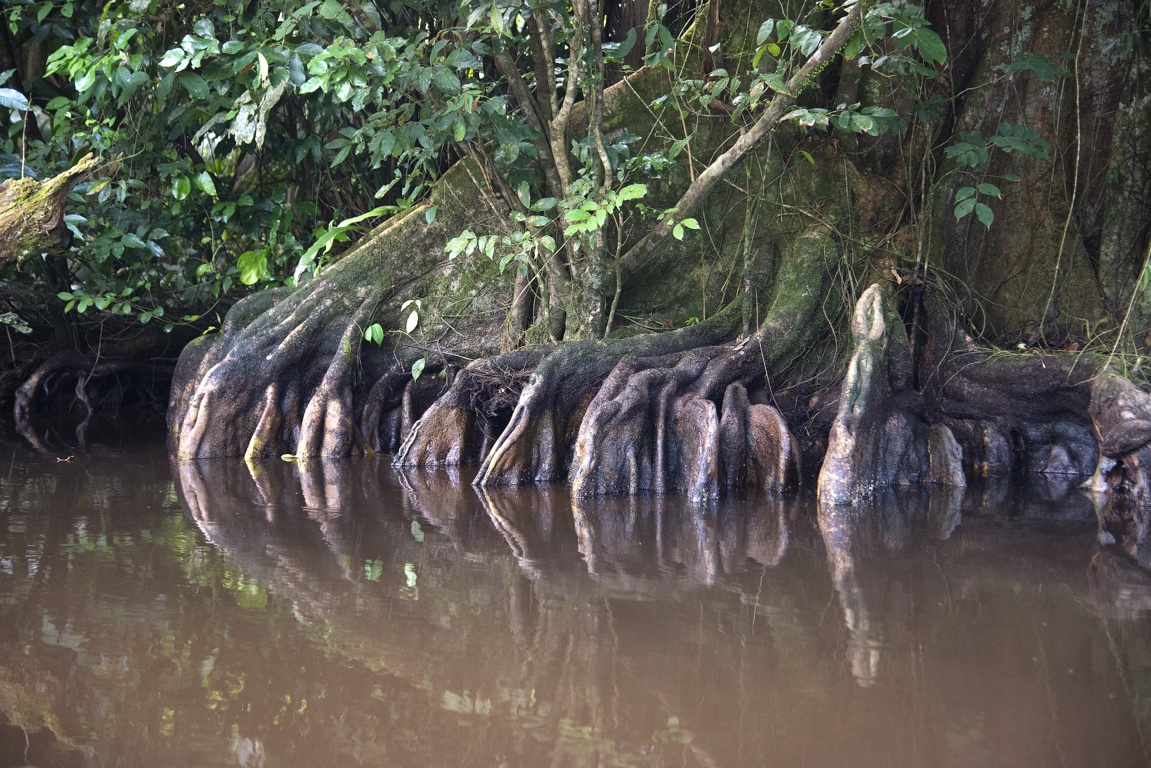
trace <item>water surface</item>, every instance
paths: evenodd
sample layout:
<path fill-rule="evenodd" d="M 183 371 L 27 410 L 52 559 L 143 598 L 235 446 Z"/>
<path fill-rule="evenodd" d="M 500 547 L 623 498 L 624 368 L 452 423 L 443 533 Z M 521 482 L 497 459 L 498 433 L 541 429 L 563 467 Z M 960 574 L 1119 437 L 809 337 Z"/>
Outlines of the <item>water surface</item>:
<path fill-rule="evenodd" d="M 382 459 L 296 465 L 275 461 L 249 470 L 239 461 L 175 463 L 154 448 L 103 448 L 61 462 L 14 442 L 0 445 L 0 719 L 0 766 L 705 766 L 1134 766 L 1147 764 L 1151 706 L 1151 598 L 1140 575 L 1095 547 L 1095 510 L 1069 483 L 994 484 L 959 494 L 939 491 L 885 498 L 862 511 L 818 510 L 806 501 L 751 497 L 695 508 L 678 499 L 613 500 L 575 505 L 561 488 L 476 495 L 464 474 L 396 474 Z"/>

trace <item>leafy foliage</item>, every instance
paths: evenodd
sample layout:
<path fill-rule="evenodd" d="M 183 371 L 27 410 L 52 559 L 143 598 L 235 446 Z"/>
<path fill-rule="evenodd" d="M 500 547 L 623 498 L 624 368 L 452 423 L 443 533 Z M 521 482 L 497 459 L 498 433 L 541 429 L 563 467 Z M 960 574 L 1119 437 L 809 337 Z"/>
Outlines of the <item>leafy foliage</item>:
<path fill-rule="evenodd" d="M 179 6 L 154 0 L 100 6 L 70 0 L 34 0 L 7 6 L 2 17 L 16 43 L 39 50 L 44 74 L 24 83 L 15 72 L 0 72 L 0 117 L 8 128 L 0 152 L 0 175 L 52 176 L 80 154 L 94 150 L 107 162 L 74 192 L 67 225 L 73 234 L 64 269 L 27 275 L 67 310 L 86 317 L 199 318 L 216 302 L 259 287 L 300 283 L 374 222 L 412 207 L 449 165 L 465 154 L 483 162 L 508 191 L 509 219 L 490 231 L 464 230 L 447 243 L 449 258 L 482 255 L 542 287 L 557 276 L 549 267 L 559 254 L 568 278 L 577 283 L 603 262 L 623 268 L 605 252 L 609 243 L 619 247 L 627 221 L 667 221 L 676 240 L 701 227 L 694 217 L 652 204 L 654 183 L 678 169 L 695 174 L 692 128 L 721 110 L 737 124 L 755 117 L 827 38 L 828 21 L 843 11 L 821 3 L 794 17 L 759 22 L 747 60 L 694 77 L 684 64 L 689 54 L 665 8 L 615 42 L 604 42 L 601 19 L 561 0 L 480 0 L 373 3 L 285 0 L 238 5 L 227 0 L 194 0 Z M 879 76 L 931 82 L 948 62 L 947 50 L 917 5 L 893 2 L 870 5 L 843 53 Z M 604 134 L 597 113 L 610 64 L 626 74 L 633 47 L 642 45 L 645 65 L 672 73 L 674 86 L 649 106 L 683 128 L 658 151 L 636 151 L 640 136 Z M 827 98 L 802 101 L 784 117 L 804 127 L 874 136 L 908 131 L 910 117 L 880 103 L 827 104 Z M 956 169 L 978 170 L 996 150 L 1045 160 L 1048 147 L 1027 127 L 1003 124 L 990 139 L 961 133 L 944 150 Z M 955 216 L 975 216 L 990 227 L 999 187 L 986 181 L 961 187 L 955 199 Z M 1001 70 L 1004 77 L 1033 75 L 1047 81 L 1066 72 L 1046 57 L 1024 55 Z M 587 107 L 581 126 L 560 125 L 559 103 L 583 100 Z M 937 95 L 923 98 L 915 113 L 921 122 L 938 122 L 943 108 Z M 364 332 L 368 343 L 382 343 L 384 326 L 375 323 Z M 517 78 L 530 93 L 527 103 L 514 93 Z"/>

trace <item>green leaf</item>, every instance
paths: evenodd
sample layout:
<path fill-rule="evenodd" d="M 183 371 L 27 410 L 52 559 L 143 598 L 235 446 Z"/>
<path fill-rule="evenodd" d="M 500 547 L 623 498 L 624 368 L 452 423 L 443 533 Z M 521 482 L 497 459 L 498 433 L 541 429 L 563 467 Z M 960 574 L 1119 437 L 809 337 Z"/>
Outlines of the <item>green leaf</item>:
<path fill-rule="evenodd" d="M 209 96 L 209 87 L 205 79 L 197 73 L 193 72 L 185 72 L 180 75 L 179 80 L 180 83 L 193 99 L 202 100 L 206 100 Z"/>
<path fill-rule="evenodd" d="M 1022 54 L 1009 64 L 996 67 L 1009 76 L 1022 72 L 1029 71 L 1033 73 L 1042 81 L 1051 82 L 1058 78 L 1069 74 L 1065 68 L 1057 64 L 1054 60 L 1047 56 L 1028 54 Z"/>
<path fill-rule="evenodd" d="M 413 363 L 411 371 L 413 380 L 418 380 L 425 368 L 426 364 L 426 358 L 420 358 Z"/>
<path fill-rule="evenodd" d="M 859 54 L 861 50 L 864 38 L 862 29 L 857 29 L 845 46 L 844 51 L 844 57 L 849 60 L 855 59 Z"/>
<path fill-rule="evenodd" d="M 618 60 L 623 60 L 631 51 L 637 40 L 637 36 L 636 27 L 629 30 L 625 40 L 621 42 L 615 52 L 614 58 Z"/>
<path fill-rule="evenodd" d="M 127 233 L 122 236 L 120 241 L 125 247 L 138 248 L 145 248 L 146 244 L 140 237 L 133 233 Z"/>
<path fill-rule="evenodd" d="M 871 134 L 875 133 L 875 120 L 869 116 L 860 114 L 851 114 L 851 128 L 853 131 Z"/>
<path fill-rule="evenodd" d="M 756 46 L 762 46 L 768 39 L 774 30 L 775 24 L 775 19 L 768 19 L 760 25 L 757 33 Z"/>
<path fill-rule="evenodd" d="M 240 280 L 245 285 L 252 285 L 258 282 L 266 272 L 267 266 L 266 258 L 267 248 L 259 251 L 247 251 L 240 256 L 237 262 L 237 267 L 240 272 Z"/>
<path fill-rule="evenodd" d="M 418 311 L 414 310 L 408 316 L 405 327 L 407 333 L 411 334 L 417 327 L 419 320 Z"/>
<path fill-rule="evenodd" d="M 920 56 L 925 62 L 942 64 L 946 62 L 947 54 L 946 47 L 937 33 L 929 29 L 918 27 L 916 37 L 916 46 Z"/>
<path fill-rule="evenodd" d="M 507 32 L 502 13 L 497 3 L 493 3 L 491 10 L 490 16 L 492 28 L 497 36 L 504 36 Z"/>
<path fill-rule="evenodd" d="M 29 107 L 28 99 L 21 92 L 8 88 L 0 88 L 0 106 L 5 107 L 11 110 L 22 111 L 27 111 Z"/>
<path fill-rule="evenodd" d="M 191 182 L 187 177 L 181 176 L 173 179 L 172 192 L 174 198 L 178 200 L 184 200 L 189 194 L 191 190 Z"/>
<path fill-rule="evenodd" d="M 674 225 L 672 234 L 675 239 L 679 240 L 683 240 L 684 234 L 684 229 L 682 224 L 678 223 Z"/>
<path fill-rule="evenodd" d="M 1001 198 L 1001 190 L 996 185 L 989 183 L 980 183 L 978 186 L 978 191 L 982 194 L 998 198 Z"/>
<path fill-rule="evenodd" d="M 534 202 L 530 207 L 531 210 L 537 212 L 543 212 L 553 209 L 557 204 L 557 199 L 552 197 L 545 197 Z"/>
<path fill-rule="evenodd" d="M 617 195 L 617 199 L 621 202 L 643 198 L 647 193 L 648 190 L 646 185 L 641 183 L 636 183 L 624 187 L 620 189 Z"/>
<path fill-rule="evenodd" d="M 689 217 L 683 219 L 680 223 L 685 227 L 689 229 L 695 230 L 699 230 L 700 226 L 696 219 Z"/>
<path fill-rule="evenodd" d="M 960 202 L 968 199 L 974 196 L 976 192 L 975 188 L 970 186 L 966 186 L 959 189 L 956 193 L 955 198 L 956 202 Z"/>
<path fill-rule="evenodd" d="M 989 229 L 994 219 L 994 213 L 990 207 L 982 203 L 977 203 L 975 207 L 975 212 L 978 219 L 983 223 L 985 227 Z"/>
<path fill-rule="evenodd" d="M 194 183 L 200 190 L 214 198 L 218 197 L 216 188 L 210 174 L 206 171 L 201 171 L 194 179 Z"/>
<path fill-rule="evenodd" d="M 161 60 L 160 59 L 159 65 L 166 68 L 178 65 L 184 58 L 184 51 L 179 48 L 175 48 L 166 52 Z"/>
<path fill-rule="evenodd" d="M 438 209 L 438 205 L 431 205 L 425 212 L 425 220 L 428 225 L 432 224 L 435 220 Z"/>
<path fill-rule="evenodd" d="M 970 214 L 974 210 L 976 203 L 976 199 L 972 197 L 959 203 L 955 206 L 954 213 L 956 220 L 959 220 Z"/>

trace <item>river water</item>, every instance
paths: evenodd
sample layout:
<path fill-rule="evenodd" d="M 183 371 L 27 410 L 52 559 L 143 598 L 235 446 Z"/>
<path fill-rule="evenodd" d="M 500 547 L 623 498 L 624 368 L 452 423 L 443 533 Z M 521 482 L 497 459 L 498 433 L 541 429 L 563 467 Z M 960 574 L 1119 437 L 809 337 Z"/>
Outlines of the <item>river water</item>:
<path fill-rule="evenodd" d="M 810 501 L 749 497 L 696 508 L 678 499 L 611 500 L 575 505 L 562 488 L 477 495 L 465 473 L 399 474 L 379 459 L 297 465 L 276 461 L 250 469 L 238 461 L 177 463 L 149 444 L 94 448 L 61 462 L 13 440 L 0 445 L 0 768 L 11 766 L 749 766 L 1142 766 L 1151 754 L 1151 595 L 1141 574 L 1096 547 L 1094 508 L 1069 483 L 1017 482 L 885 497 L 866 509 L 819 511 Z"/>

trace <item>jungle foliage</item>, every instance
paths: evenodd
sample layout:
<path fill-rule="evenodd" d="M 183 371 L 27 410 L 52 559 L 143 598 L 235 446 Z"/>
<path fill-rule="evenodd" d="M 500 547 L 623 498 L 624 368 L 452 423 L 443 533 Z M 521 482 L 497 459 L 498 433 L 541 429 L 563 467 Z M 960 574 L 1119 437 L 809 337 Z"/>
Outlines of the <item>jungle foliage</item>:
<path fill-rule="evenodd" d="M 652 202 L 648 184 L 674 172 L 696 179 L 700 123 L 725 110 L 738 130 L 747 130 L 771 96 L 789 92 L 788 79 L 828 36 L 828 7 L 805 4 L 781 7 L 790 17 L 764 19 L 746 50 L 724 62 L 724 51 L 689 49 L 679 39 L 687 24 L 712 25 L 690 4 L 644 8 L 587 3 L 423 2 L 160 2 L 111 3 L 48 0 L 8 4 L 0 47 L 0 105 L 5 131 L 0 176 L 47 179 L 94 152 L 102 163 L 71 195 L 65 220 L 70 236 L 65 248 L 6 272 L 4 296 L 14 317 L 7 325 L 51 324 L 57 294 L 66 312 L 171 323 L 197 321 L 221 300 L 227 306 L 245 287 L 290 284 L 313 272 L 372 222 L 409 209 L 460 156 L 477 158 L 510 205 L 513 226 L 498 234 L 465 230 L 449 245 L 449 256 L 484 254 L 534 280 L 547 299 L 550 336 L 601 335 L 611 327 L 619 297 L 624 219 L 638 215 L 679 237 L 699 224 L 690 213 Z M 943 42 L 916 5 L 884 3 L 869 6 L 864 26 L 851 36 L 844 53 L 886 76 L 933 80 L 948 58 Z M 603 130 L 603 88 L 639 64 L 668 71 L 676 86 L 651 101 L 678 134 L 665 150 L 638 151 L 636 133 Z M 912 115 L 881 104 L 806 105 L 785 116 L 801 125 L 868 134 L 907 130 L 909 120 L 943 120 L 939 97 L 926 97 Z M 961 166 L 985 166 L 989 151 L 1047 151 L 1033 130 L 1004 123 L 993 136 L 959 135 L 946 151 Z M 972 213 L 989 226 L 999 187 L 987 180 L 956 193 L 956 217 Z M 1014 61 L 1007 75 L 1028 69 L 1049 80 L 1065 70 L 1040 55 Z M 626 13 L 646 12 L 640 23 L 625 29 Z M 583 313 L 564 328 L 568 308 Z"/>

